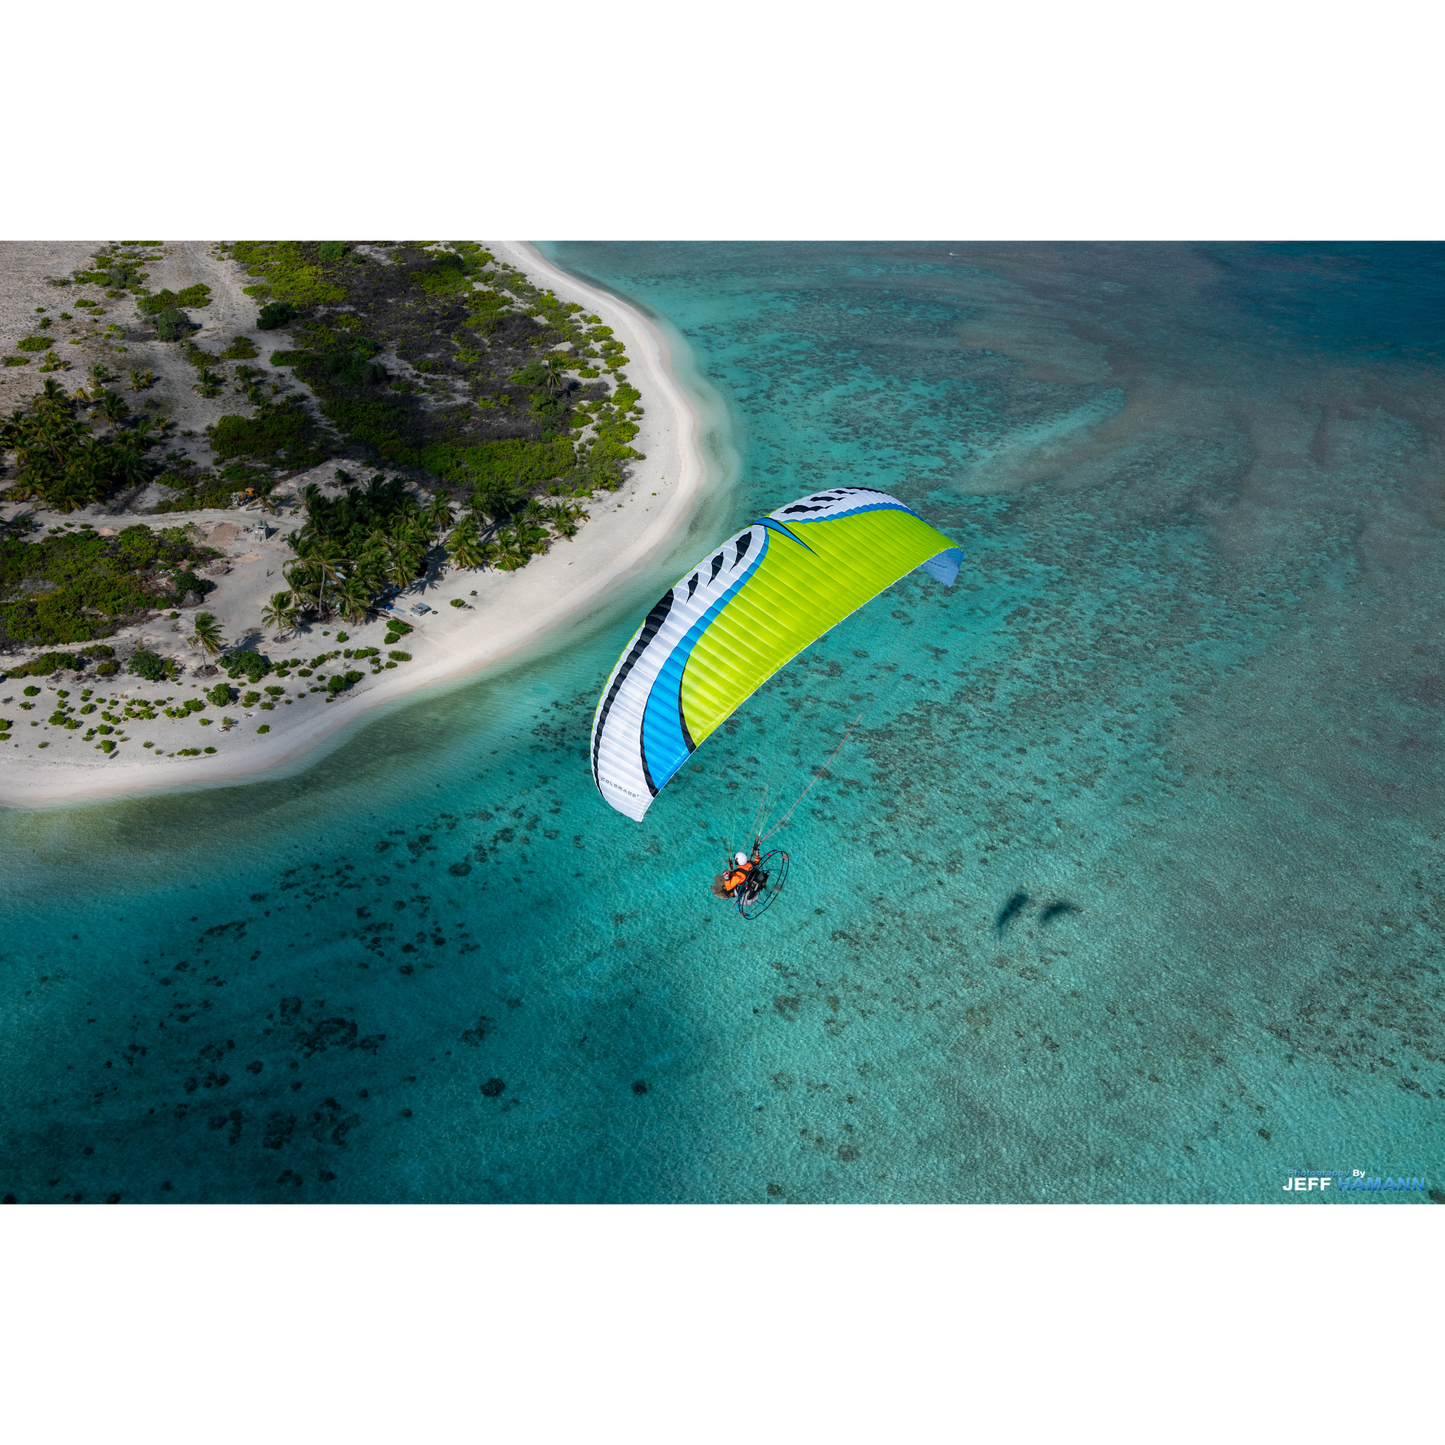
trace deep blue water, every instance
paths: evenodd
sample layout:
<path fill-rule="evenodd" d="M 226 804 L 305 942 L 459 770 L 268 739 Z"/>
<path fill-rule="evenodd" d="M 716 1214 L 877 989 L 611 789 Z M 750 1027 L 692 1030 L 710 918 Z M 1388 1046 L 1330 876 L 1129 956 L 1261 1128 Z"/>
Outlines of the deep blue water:
<path fill-rule="evenodd" d="M 1295 1201 L 1280 1190 L 1287 1171 L 1361 1169 L 1444 1184 L 1442 657 L 1445 251 L 1434 246 L 567 244 L 548 254 L 645 307 L 685 340 L 712 406 L 719 486 L 697 537 L 550 654 L 393 711 L 297 776 L 238 788 L 0 817 L 0 1189 L 23 1200 L 926 1201 Z M 595 692 L 642 610 L 713 538 L 800 493 L 845 481 L 890 489 L 958 539 L 968 560 L 952 592 L 915 575 L 809 651 L 698 753 L 638 828 L 600 803 L 585 768 Z M 762 921 L 744 925 L 706 892 L 725 846 L 745 836 L 761 797 L 792 799 L 860 713 L 864 719 L 776 841 L 795 855 L 788 892 Z"/>

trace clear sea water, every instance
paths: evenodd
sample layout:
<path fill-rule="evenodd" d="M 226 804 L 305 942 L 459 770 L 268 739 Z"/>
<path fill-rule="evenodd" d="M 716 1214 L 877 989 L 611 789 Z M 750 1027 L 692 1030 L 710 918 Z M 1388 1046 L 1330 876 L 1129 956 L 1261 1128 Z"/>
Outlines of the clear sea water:
<path fill-rule="evenodd" d="M 1281 1201 L 1287 1173 L 1355 1169 L 1445 1184 L 1443 595 L 1445 591 L 1445 250 L 1434 245 L 553 244 L 552 258 L 644 307 L 674 333 L 707 408 L 716 489 L 691 538 L 554 649 L 505 671 L 400 706 L 293 776 L 210 791 L 0 816 L 0 1191 L 24 1201 L 403 1201 L 618 1202 Z M 643 611 L 710 542 L 797 494 L 843 482 L 892 490 L 959 541 L 968 560 L 952 592 L 917 574 L 811 649 L 698 753 L 639 828 L 602 805 L 585 767 L 596 690 Z M 764 919 L 744 924 L 707 892 L 726 846 L 746 836 L 762 794 L 791 801 L 861 714 L 829 772 L 775 837 L 794 857 L 789 888 Z M 1341 1196 L 1339 1203 L 1429 1202 L 1417 1193 Z"/>

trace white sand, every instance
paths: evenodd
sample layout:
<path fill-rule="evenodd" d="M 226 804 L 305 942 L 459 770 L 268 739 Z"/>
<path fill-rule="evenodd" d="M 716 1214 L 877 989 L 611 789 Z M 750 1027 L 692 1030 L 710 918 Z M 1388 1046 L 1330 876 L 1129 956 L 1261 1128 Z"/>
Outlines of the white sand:
<path fill-rule="evenodd" d="M 397 602 L 414 631 L 401 645 L 414 659 L 376 677 L 368 675 L 339 701 L 298 693 L 305 679 L 284 684 L 295 702 L 267 711 L 207 707 L 211 726 L 160 717 L 117 729 L 129 739 L 107 758 L 77 732 L 47 725 L 57 685 L 79 702 L 78 684 L 31 678 L 0 683 L 0 715 L 14 724 L 9 745 L 0 745 L 0 804 L 37 806 L 163 789 L 216 785 L 300 765 L 324 740 L 333 745 L 370 710 L 419 689 L 480 671 L 539 643 L 556 628 L 597 607 L 622 579 L 645 568 L 671 541 L 699 501 L 706 476 L 699 440 L 699 414 L 674 377 L 666 339 L 635 310 L 555 269 L 525 242 L 487 242 L 486 247 L 544 287 L 602 317 L 627 348 L 627 376 L 642 394 L 641 432 L 633 444 L 646 455 L 619 493 L 599 495 L 581 532 L 515 573 L 459 571 L 431 578 Z M 312 627 L 283 644 L 260 636 L 259 613 L 265 598 L 285 585 L 279 568 L 291 554 L 283 536 L 296 525 L 288 517 L 266 543 L 224 532 L 210 540 L 227 554 L 230 567 L 205 601 L 231 644 L 246 639 L 276 660 L 335 650 L 337 629 L 348 632 L 347 647 L 382 645 L 385 623 Z M 126 674 L 92 683 L 97 697 L 194 697 L 219 679 L 194 677 L 199 658 L 164 616 L 108 640 L 114 645 L 141 641 L 186 662 L 188 670 L 181 682 L 156 685 Z M 242 314 L 239 283 L 230 262 L 209 261 L 209 246 L 185 247 L 186 280 L 204 280 L 226 299 L 222 337 L 252 329 L 255 317 Z M 260 513 L 204 512 L 145 518 L 87 513 L 76 515 L 116 529 L 143 520 L 154 526 L 193 521 L 210 531 L 223 522 L 250 524 Z M 42 687 L 32 712 L 18 709 L 26 683 Z M 160 754 L 210 745 L 215 755 L 168 759 Z M 424 618 L 405 611 L 418 600 L 437 610 Z M 176 283 L 153 266 L 151 287 Z M 174 627 L 188 630 L 195 609 L 188 609 Z M 330 462 L 312 474 L 323 481 L 336 469 Z M 450 608 L 452 597 L 466 598 L 472 610 Z M 222 732 L 221 716 L 237 719 L 238 727 Z M 339 658 L 321 670 L 331 673 L 349 665 Z M 265 357 L 273 338 L 257 334 Z"/>

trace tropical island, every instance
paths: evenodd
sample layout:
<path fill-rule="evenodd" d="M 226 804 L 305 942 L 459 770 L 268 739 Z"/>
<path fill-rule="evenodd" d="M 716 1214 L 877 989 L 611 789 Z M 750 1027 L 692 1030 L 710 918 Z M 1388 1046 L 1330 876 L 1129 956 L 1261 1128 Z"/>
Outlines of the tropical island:
<path fill-rule="evenodd" d="M 216 779 L 256 770 L 299 751 L 361 710 L 316 705 L 376 701 L 502 657 L 565 616 L 597 604 L 610 582 L 658 548 L 685 515 L 702 476 L 693 412 L 671 376 L 663 341 L 634 310 L 569 278 L 515 242 L 108 243 L 77 258 L 71 246 L 19 257 L 31 269 L 52 260 L 21 300 L 13 269 L 0 325 L 0 689 L 0 797 L 19 802 L 174 783 L 190 758 Z"/>

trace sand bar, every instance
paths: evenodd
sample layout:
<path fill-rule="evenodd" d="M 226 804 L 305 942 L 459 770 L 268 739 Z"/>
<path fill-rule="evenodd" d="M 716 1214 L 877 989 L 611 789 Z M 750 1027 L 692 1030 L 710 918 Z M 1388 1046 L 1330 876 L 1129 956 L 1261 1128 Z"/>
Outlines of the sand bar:
<path fill-rule="evenodd" d="M 397 602 L 414 631 L 404 642 L 414 659 L 378 676 L 367 676 L 337 702 L 304 693 L 288 706 L 243 715 L 238 704 L 222 711 L 238 720 L 231 730 L 161 717 L 127 728 L 129 739 L 108 757 L 73 732 L 45 726 L 54 680 L 37 679 L 43 690 L 32 713 L 17 711 L 23 680 L 0 683 L 2 714 L 16 722 L 10 746 L 0 745 L 0 806 L 38 807 L 168 789 L 226 784 L 301 765 L 323 743 L 333 745 L 373 709 L 430 686 L 472 675 L 544 640 L 555 628 L 596 608 L 620 580 L 646 567 L 676 536 L 699 502 L 707 478 L 699 442 L 700 414 L 675 377 L 666 338 L 636 310 L 556 269 L 527 243 L 487 241 L 487 248 L 547 289 L 601 317 L 626 347 L 628 380 L 642 392 L 641 432 L 633 444 L 646 455 L 617 493 L 600 493 L 590 506 L 591 519 L 572 541 L 559 541 L 519 571 L 435 572 Z M 285 523 L 264 542 L 226 525 L 256 521 L 258 515 L 216 511 L 151 517 L 96 515 L 96 524 L 120 528 L 141 520 L 155 526 L 194 520 L 227 555 L 205 607 L 220 618 L 225 635 L 234 642 L 244 637 L 274 659 L 308 656 L 336 647 L 335 631 L 343 627 L 351 647 L 381 646 L 386 627 L 380 620 L 357 626 L 313 624 L 281 644 L 260 636 L 259 613 L 265 597 L 285 584 L 279 568 L 292 555 L 283 538 L 295 523 Z M 141 643 L 184 656 L 180 625 L 159 617 L 106 639 L 122 653 Z M 163 692 L 194 696 L 190 671 L 181 684 L 153 684 L 125 674 L 93 686 L 101 693 L 152 699 Z M 214 755 L 166 758 L 160 754 L 205 744 L 217 747 Z M 327 481 L 337 465 L 329 462 L 294 484 Z M 409 611 L 416 601 L 435 609 L 423 617 Z M 450 607 L 453 597 L 465 598 L 469 608 Z"/>

